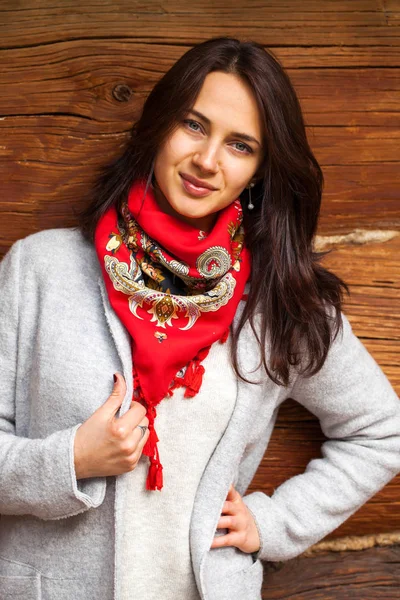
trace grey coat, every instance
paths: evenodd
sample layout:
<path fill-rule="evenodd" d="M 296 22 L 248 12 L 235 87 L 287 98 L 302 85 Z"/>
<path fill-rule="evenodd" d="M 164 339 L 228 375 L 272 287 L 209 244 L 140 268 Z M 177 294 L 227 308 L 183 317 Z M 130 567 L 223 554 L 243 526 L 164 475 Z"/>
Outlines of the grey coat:
<path fill-rule="evenodd" d="M 130 407 L 132 391 L 132 368 L 129 335 L 109 304 L 94 248 L 73 227 L 42 231 L 15 242 L 0 264 L 0 592 L 1 600 L 118 600 L 121 531 L 126 475 L 76 480 L 73 453 L 74 436 L 78 427 L 107 399 L 112 389 L 114 371 L 122 372 L 128 385 L 120 416 Z M 260 386 L 238 382 L 236 402 L 232 417 L 202 476 L 195 498 L 189 533 L 193 570 L 202 600 L 256 600 L 260 595 L 263 573 L 261 560 L 289 560 L 333 531 L 400 471 L 400 403 L 387 378 L 352 330 L 348 320 L 343 313 L 343 332 L 338 335 L 320 372 L 308 379 L 295 375 L 288 387 L 277 386 L 259 370 L 250 377 L 261 378 Z M 322 458 L 311 460 L 304 473 L 285 481 L 270 497 L 262 492 L 245 494 L 267 447 L 280 404 L 291 396 L 318 416 L 323 431 L 329 439 L 322 445 Z M 232 481 L 255 517 L 262 544 L 257 557 L 232 547 L 210 548 L 228 489 Z M 257 348 L 249 326 L 241 334 L 239 350 L 242 367 L 247 373 L 258 364 Z"/>

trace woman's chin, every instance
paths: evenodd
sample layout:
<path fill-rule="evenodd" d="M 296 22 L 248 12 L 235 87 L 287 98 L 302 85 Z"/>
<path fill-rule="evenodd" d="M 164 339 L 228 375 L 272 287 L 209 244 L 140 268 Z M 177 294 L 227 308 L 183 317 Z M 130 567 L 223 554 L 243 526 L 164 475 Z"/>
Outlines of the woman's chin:
<path fill-rule="evenodd" d="M 176 217 L 192 226 L 205 231 L 211 227 L 214 221 L 215 217 L 215 213 L 206 213 L 204 212 L 198 213 L 194 211 L 180 210 L 174 209 Z"/>

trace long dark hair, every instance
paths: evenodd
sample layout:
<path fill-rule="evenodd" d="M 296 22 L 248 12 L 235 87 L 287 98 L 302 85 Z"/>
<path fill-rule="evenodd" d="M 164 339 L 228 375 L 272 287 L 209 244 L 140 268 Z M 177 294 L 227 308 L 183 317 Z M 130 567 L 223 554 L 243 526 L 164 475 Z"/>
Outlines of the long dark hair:
<path fill-rule="evenodd" d="M 174 64 L 156 84 L 145 101 L 140 119 L 132 126 L 130 139 L 121 155 L 101 169 L 91 189 L 88 205 L 78 213 L 79 227 L 86 238 L 93 242 L 96 224 L 104 212 L 113 204 L 119 210 L 135 177 L 150 180 L 157 150 L 195 102 L 207 74 L 215 70 L 236 75 L 251 86 L 258 105 L 264 128 L 265 156 L 260 179 L 252 189 L 253 211 L 247 210 L 247 191 L 243 198 L 244 222 L 246 242 L 252 256 L 252 272 L 248 298 L 236 328 L 232 332 L 232 363 L 238 378 L 249 381 L 239 370 L 237 351 L 239 334 L 248 321 L 260 346 L 260 361 L 269 377 L 278 385 L 288 385 L 292 365 L 304 376 L 314 375 L 323 366 L 331 343 L 342 326 L 341 309 L 344 290 L 349 293 L 347 283 L 317 263 L 327 252 L 314 252 L 312 246 L 319 216 L 323 184 L 322 171 L 308 144 L 300 103 L 288 76 L 273 53 L 256 42 L 222 37 L 210 39 L 191 48 Z M 266 344 L 267 338 L 269 347 L 267 360 Z"/>

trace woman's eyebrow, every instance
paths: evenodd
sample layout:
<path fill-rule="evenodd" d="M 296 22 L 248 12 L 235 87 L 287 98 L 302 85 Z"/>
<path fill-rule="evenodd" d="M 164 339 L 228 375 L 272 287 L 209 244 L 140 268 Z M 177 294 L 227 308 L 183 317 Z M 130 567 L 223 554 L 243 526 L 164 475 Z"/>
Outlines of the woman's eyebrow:
<path fill-rule="evenodd" d="M 260 146 L 261 146 L 260 142 L 255 138 L 247 134 L 239 132 L 231 132 L 231 135 L 235 136 L 250 142 L 254 142 Z M 210 119 L 209 119 L 204 115 L 200 112 L 194 109 L 188 109 L 187 113 L 188 112 L 189 112 L 204 120 L 204 122 L 210 125 L 211 123 Z"/>

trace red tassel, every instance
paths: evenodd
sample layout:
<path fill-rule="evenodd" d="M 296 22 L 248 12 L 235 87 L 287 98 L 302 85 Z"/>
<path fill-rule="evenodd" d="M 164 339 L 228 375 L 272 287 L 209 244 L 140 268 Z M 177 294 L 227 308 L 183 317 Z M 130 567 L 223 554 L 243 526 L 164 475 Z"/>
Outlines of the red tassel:
<path fill-rule="evenodd" d="M 149 422 L 149 436 L 143 448 L 142 452 L 146 455 L 150 457 L 154 456 L 155 446 L 159 440 L 153 425 L 152 426 Z"/>
<path fill-rule="evenodd" d="M 189 382 L 185 385 L 187 385 L 184 395 L 184 397 L 192 397 L 196 395 L 199 391 L 201 386 L 203 377 L 205 370 L 202 364 L 197 364 L 192 371 L 191 376 Z"/>
<path fill-rule="evenodd" d="M 163 468 L 161 464 L 159 464 L 157 469 L 156 476 L 156 481 L 155 485 L 156 489 L 161 490 L 163 486 L 163 472 L 162 470 Z"/>
<path fill-rule="evenodd" d="M 146 443 L 142 450 L 143 454 L 149 456 L 150 464 L 146 481 L 146 489 L 151 490 L 161 490 L 163 486 L 162 466 L 159 459 L 158 447 L 156 445 L 159 439 L 154 428 L 154 420 L 156 416 L 156 411 L 154 405 L 148 413 L 150 434 Z"/>
<path fill-rule="evenodd" d="M 199 364 L 209 353 L 211 346 L 201 349 L 196 356 L 188 364 L 184 376 L 180 377 L 176 376 L 172 382 L 168 391 L 168 395 L 172 396 L 175 389 L 185 386 L 187 388 L 183 397 L 193 397 L 199 392 L 202 382 L 202 380 L 205 370 L 203 366 Z"/>
<path fill-rule="evenodd" d="M 168 391 L 168 396 L 173 396 L 173 391 L 183 385 L 183 378 L 175 377 Z"/>
<path fill-rule="evenodd" d="M 230 332 L 229 327 L 223 334 L 220 339 L 219 342 L 221 343 L 225 343 L 227 340 Z"/>
<path fill-rule="evenodd" d="M 186 387 L 184 397 L 192 397 L 196 395 L 199 391 L 202 383 L 203 376 L 205 371 L 204 366 L 199 363 L 208 355 L 211 345 L 199 351 L 195 358 L 188 363 L 185 374 L 183 379 L 183 383 Z"/>
<path fill-rule="evenodd" d="M 204 360 L 207 356 L 209 353 L 211 348 L 211 344 L 210 346 L 206 347 L 199 351 L 195 359 L 196 361 L 200 362 Z"/>
<path fill-rule="evenodd" d="M 190 385 L 192 381 L 194 372 L 196 368 L 196 359 L 192 359 L 188 364 L 183 378 L 183 384 L 186 386 Z"/>
<path fill-rule="evenodd" d="M 163 474 L 162 470 L 163 468 L 160 462 L 159 461 L 155 462 L 151 462 L 148 472 L 146 483 L 146 490 L 161 490 L 163 486 Z"/>
<path fill-rule="evenodd" d="M 135 368 L 133 372 L 134 382 L 134 389 L 137 393 L 137 399 L 147 410 L 146 415 L 149 420 L 149 436 L 143 448 L 142 453 L 149 457 L 150 462 L 146 482 L 146 490 L 161 490 L 163 486 L 163 477 L 162 470 L 163 468 L 160 462 L 157 444 L 159 440 L 154 427 L 154 421 L 157 415 L 155 406 L 151 405 L 149 406 L 144 397 Z"/>

